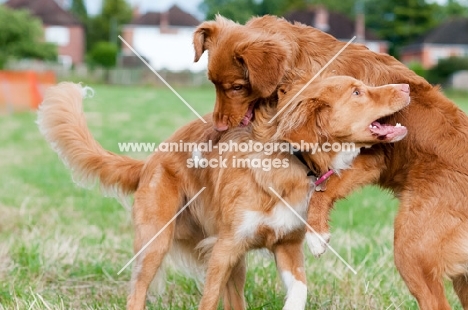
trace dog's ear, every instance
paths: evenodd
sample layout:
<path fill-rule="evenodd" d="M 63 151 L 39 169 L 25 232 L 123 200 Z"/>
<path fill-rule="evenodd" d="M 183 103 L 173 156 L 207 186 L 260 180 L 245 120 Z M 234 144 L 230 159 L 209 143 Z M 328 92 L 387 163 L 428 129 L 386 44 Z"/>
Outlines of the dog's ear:
<path fill-rule="evenodd" d="M 226 28 L 235 25 L 239 25 L 234 22 L 218 14 L 217 13 L 215 21 L 206 21 L 200 24 L 195 31 L 193 37 L 193 42 L 195 53 L 194 62 L 197 62 L 200 58 L 205 50 L 209 49 L 212 41 L 215 37 L 219 35 L 220 31 Z"/>
<path fill-rule="evenodd" d="M 193 42 L 195 53 L 194 62 L 198 62 L 204 51 L 208 49 L 209 39 L 216 31 L 218 27 L 216 21 L 206 21 L 199 25 L 195 31 L 193 37 Z"/>
<path fill-rule="evenodd" d="M 287 118 L 283 118 L 278 122 L 285 124 L 279 124 L 277 128 L 286 128 L 287 132 L 283 132 L 283 139 L 291 143 L 301 143 L 301 141 L 312 143 L 320 143 L 323 138 L 327 139 L 328 134 L 326 129 L 329 123 L 330 105 L 325 101 L 315 98 L 309 98 L 301 101 L 292 113 Z"/>
<path fill-rule="evenodd" d="M 310 124 L 314 124 L 314 125 L 319 136 L 327 136 L 327 130 L 329 122 L 330 113 L 331 107 L 329 103 L 321 98 L 311 98 L 303 105 L 304 111 L 309 111 L 306 122 Z"/>
<path fill-rule="evenodd" d="M 289 54 L 289 50 L 285 44 L 272 40 L 256 40 L 249 42 L 242 42 L 235 48 L 235 58 L 246 67 L 246 74 L 253 89 L 257 91 L 261 97 L 269 97 L 276 89 L 287 69 L 287 62 Z"/>

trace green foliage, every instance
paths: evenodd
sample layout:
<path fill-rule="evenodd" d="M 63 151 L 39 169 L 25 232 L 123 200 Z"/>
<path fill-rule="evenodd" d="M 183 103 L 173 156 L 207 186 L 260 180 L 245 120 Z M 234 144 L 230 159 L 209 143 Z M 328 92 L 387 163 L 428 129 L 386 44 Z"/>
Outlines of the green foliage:
<path fill-rule="evenodd" d="M 281 16 L 290 11 L 297 9 L 303 9 L 307 7 L 306 1 L 302 0 L 292 0 L 288 1 L 280 0 L 264 0 L 260 2 L 256 1 L 257 5 L 256 10 L 256 15 L 262 15 L 269 14 Z"/>
<path fill-rule="evenodd" d="M 115 44 L 104 41 L 96 43 L 93 48 L 89 54 L 89 59 L 92 64 L 96 64 L 101 66 L 105 68 L 110 68 L 115 66 L 118 52 L 118 48 Z"/>
<path fill-rule="evenodd" d="M 102 11 L 102 17 L 108 20 L 115 19 L 118 24 L 124 24 L 130 21 L 132 17 L 132 9 L 128 3 L 124 0 L 104 0 Z"/>
<path fill-rule="evenodd" d="M 436 18 L 442 21 L 448 18 L 453 17 L 468 17 L 468 1 L 447 0 L 445 4 L 441 5 L 439 5 L 439 7 L 436 13 L 437 14 Z"/>
<path fill-rule="evenodd" d="M 101 14 L 91 18 L 87 24 L 88 33 L 87 36 L 87 47 L 90 51 L 96 43 L 102 41 L 108 41 L 117 44 L 120 31 L 122 26 L 130 22 L 132 18 L 132 9 L 128 3 L 124 0 L 104 0 L 103 6 Z"/>
<path fill-rule="evenodd" d="M 438 64 L 432 68 L 428 71 L 428 75 L 427 77 L 428 81 L 434 84 L 443 84 L 447 82 L 449 77 L 454 73 L 461 70 L 468 70 L 468 57 L 449 57 L 451 58 L 443 59 L 439 60 Z"/>
<path fill-rule="evenodd" d="M 365 14 L 366 27 L 374 32 L 380 38 L 390 42 L 390 54 L 398 57 L 399 49 L 422 35 L 449 17 L 458 16 L 468 16 L 468 0 L 448 0 L 443 4 L 427 0 L 405 0 L 383 1 L 361 0 L 348 1 L 336 0 L 293 0 L 289 1 L 279 0 L 203 0 L 199 8 L 206 14 L 206 19 L 211 20 L 218 13 L 237 22 L 243 23 L 252 17 L 258 15 L 271 14 L 281 16 L 292 10 L 323 5 L 330 11 L 339 12 L 354 20 L 357 10 L 362 10 Z"/>
<path fill-rule="evenodd" d="M 86 7 L 84 3 L 84 0 L 72 0 L 72 3 L 70 8 L 70 12 L 80 19 L 80 21 L 86 25 L 86 24 L 88 20 L 88 16 Z"/>
<path fill-rule="evenodd" d="M 340 0 L 294 0 L 290 1 L 276 0 L 203 0 L 199 8 L 206 14 L 206 19 L 213 19 L 217 13 L 238 22 L 243 23 L 255 15 L 273 14 L 281 16 L 292 10 L 323 5 L 330 11 L 339 12 L 354 20 L 357 10 L 362 10 L 365 14 L 367 28 L 371 29 L 382 39 L 389 41 L 391 54 L 396 55 L 399 49 L 437 25 L 441 15 L 448 16 L 459 10 L 468 13 L 468 9 L 460 10 L 465 7 L 456 0 L 449 0 L 446 6 L 446 11 L 442 14 L 441 5 L 422 0 L 373 1 L 369 0 L 344 1 Z"/>
<path fill-rule="evenodd" d="M 256 6 L 254 0 L 205 0 L 200 4 L 200 8 L 206 15 L 206 19 L 210 20 L 214 19 L 216 14 L 220 14 L 223 16 L 233 20 L 240 23 L 244 23 L 254 15 L 255 15 Z"/>
<path fill-rule="evenodd" d="M 413 62 L 409 64 L 408 63 L 408 68 L 410 69 L 420 76 L 424 78 L 427 78 L 427 70 L 425 69 L 424 68 L 421 63 L 417 62 Z"/>
<path fill-rule="evenodd" d="M 447 0 L 445 4 L 439 4 L 435 1 L 421 0 L 369 1 L 362 0 L 365 6 L 366 22 L 366 27 L 372 30 L 381 38 L 390 42 L 390 54 L 397 56 L 400 48 L 428 32 L 449 17 L 458 16 L 468 16 L 468 1 Z"/>
<path fill-rule="evenodd" d="M 457 16 L 463 16 L 468 17 L 468 0 L 448 0 L 443 4 L 427 0 L 405 0 L 383 1 L 361 0 L 348 1 L 336 0 L 292 0 L 288 1 L 280 0 L 203 0 L 199 8 L 206 14 L 206 19 L 211 20 L 218 13 L 237 22 L 243 23 L 255 15 L 271 14 L 281 16 L 291 10 L 322 5 L 330 11 L 339 12 L 354 20 L 357 10 L 361 10 L 365 13 L 366 27 L 372 30 L 382 39 L 390 42 L 390 53 L 396 57 L 400 48 L 424 34 L 439 23 L 450 17 Z"/>
<path fill-rule="evenodd" d="M 320 0 L 307 0 L 309 1 L 305 1 L 310 5 L 315 6 L 322 6 L 326 7 L 329 11 L 334 12 L 339 12 L 351 18 L 354 18 L 356 5 L 361 4 L 365 2 L 361 0 L 346 1 L 340 0 L 326 0 L 328 1 Z"/>
<path fill-rule="evenodd" d="M 253 16 L 259 16 L 269 14 L 281 16 L 291 10 L 299 8 L 305 8 L 308 3 L 304 0 L 292 0 L 288 1 L 280 0 L 265 0 L 261 1 L 251 0 L 204 0 L 200 5 L 200 10 L 206 14 L 206 19 L 210 20 L 214 19 L 216 14 L 220 14 L 225 17 L 231 19 L 240 23 L 244 23 Z"/>
<path fill-rule="evenodd" d="M 367 1 L 365 10 L 366 14 L 366 26 L 374 31 L 383 39 L 391 42 L 390 53 L 397 56 L 399 48 L 409 43 L 425 33 L 432 28 L 436 26 L 438 22 L 435 17 L 438 8 L 437 4 L 427 2 L 419 0 L 396 0 L 391 2 L 385 1 Z"/>
<path fill-rule="evenodd" d="M 32 17 L 29 12 L 21 10 L 13 10 L 0 5 L 0 68 L 3 68 L 7 60 L 11 58 L 30 58 L 48 60 L 55 60 L 57 57 L 57 49 L 55 45 L 43 41 L 43 32 L 42 25 L 39 19 Z"/>

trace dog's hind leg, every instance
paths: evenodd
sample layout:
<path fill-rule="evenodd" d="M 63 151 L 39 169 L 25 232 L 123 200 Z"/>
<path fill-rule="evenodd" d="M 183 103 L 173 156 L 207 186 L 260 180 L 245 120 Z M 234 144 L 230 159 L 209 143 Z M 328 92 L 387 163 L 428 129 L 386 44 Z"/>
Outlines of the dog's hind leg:
<path fill-rule="evenodd" d="M 422 262 L 401 252 L 395 252 L 395 262 L 398 270 L 408 288 L 412 294 L 417 300 L 420 310 L 451 310 L 450 306 L 446 300 L 442 278 L 432 275 L 429 270 L 424 269 Z"/>
<path fill-rule="evenodd" d="M 239 260 L 244 257 L 245 249 L 230 238 L 219 237 L 219 238 L 213 248 L 211 256 L 209 260 L 204 289 L 202 298 L 198 310 L 216 310 L 218 305 L 221 293 L 221 290 L 225 288 L 233 269 L 239 264 Z"/>
<path fill-rule="evenodd" d="M 445 296 L 443 281 L 443 256 L 441 244 L 445 236 L 443 230 L 447 227 L 443 225 L 431 225 L 430 219 L 423 212 L 419 212 L 424 204 L 417 205 L 401 203 L 399 212 L 395 221 L 394 254 L 395 265 L 412 295 L 416 298 L 420 309 L 423 310 L 451 310 L 450 306 Z"/>
<path fill-rule="evenodd" d="M 304 309 L 307 301 L 307 294 L 306 277 L 304 265 L 303 243 L 301 238 L 300 240 L 276 245 L 273 250 L 278 270 L 287 289 L 287 294 L 285 304 L 282 310 L 299 310 Z"/>
<path fill-rule="evenodd" d="M 133 217 L 135 228 L 134 252 L 138 253 L 142 248 L 148 244 L 147 248 L 136 258 L 132 274 L 131 290 L 127 302 L 127 309 L 136 310 L 144 309 L 147 291 L 149 286 L 161 265 L 164 258 L 171 246 L 174 234 L 175 220 L 163 230 L 163 228 L 173 217 L 177 212 L 183 202 L 176 182 L 172 182 L 166 181 L 162 190 L 162 184 L 151 184 L 139 188 L 135 194 L 133 210 Z M 149 241 L 158 233 L 157 238 L 151 242 Z M 166 180 L 164 173 L 159 180 Z"/>
<path fill-rule="evenodd" d="M 455 232 L 450 235 L 450 238 L 444 239 L 449 241 L 444 243 L 444 260 L 446 263 L 445 273 L 453 280 L 453 287 L 459 299 L 461 304 L 465 310 L 468 310 L 468 246 L 467 242 L 468 230 L 468 223 L 461 221 L 463 222 L 451 231 Z"/>
<path fill-rule="evenodd" d="M 468 310 L 468 275 L 464 274 L 463 274 L 453 278 L 453 286 L 456 293 L 463 307 L 463 309 Z"/>
<path fill-rule="evenodd" d="M 245 256 L 239 259 L 239 261 L 236 266 L 232 269 L 231 274 L 226 285 L 226 287 L 223 298 L 224 310 L 245 310 L 246 306 L 244 295 L 244 289 L 246 277 L 246 269 Z"/>

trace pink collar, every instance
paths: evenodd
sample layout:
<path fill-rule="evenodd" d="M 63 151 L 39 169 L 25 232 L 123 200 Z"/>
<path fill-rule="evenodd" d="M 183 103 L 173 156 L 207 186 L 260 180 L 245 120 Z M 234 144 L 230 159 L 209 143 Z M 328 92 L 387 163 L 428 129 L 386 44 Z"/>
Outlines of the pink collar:
<path fill-rule="evenodd" d="M 334 172 L 331 168 L 329 171 L 328 171 L 319 178 L 314 183 L 315 186 L 318 186 L 328 179 Z"/>
<path fill-rule="evenodd" d="M 309 167 L 301 152 L 300 151 L 296 151 L 292 153 L 298 158 L 300 162 L 306 166 L 309 171 L 307 173 L 307 177 L 312 176 L 316 178 L 318 178 L 314 183 L 314 184 L 316 187 L 318 186 L 327 180 L 334 172 L 332 169 L 329 170 L 324 174 L 320 177 L 316 176 L 312 170 Z"/>

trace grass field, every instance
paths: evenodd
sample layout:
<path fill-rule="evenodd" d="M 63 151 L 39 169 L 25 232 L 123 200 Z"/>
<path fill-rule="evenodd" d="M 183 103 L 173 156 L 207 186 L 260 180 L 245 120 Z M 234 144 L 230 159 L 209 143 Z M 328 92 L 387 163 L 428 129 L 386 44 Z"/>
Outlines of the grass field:
<path fill-rule="evenodd" d="M 88 190 L 76 187 L 63 164 L 45 143 L 36 126 L 34 112 L 0 117 L 0 240 L 0 309 L 122 309 L 125 305 L 130 272 L 130 267 L 120 275 L 116 274 L 132 256 L 132 224 L 130 214 L 115 199 L 102 197 L 98 189 Z M 331 245 L 358 271 L 356 276 L 329 251 L 319 259 L 307 256 L 307 269 L 309 294 L 308 309 L 418 309 L 394 267 L 392 250 L 393 232 L 393 221 L 397 208 L 397 201 L 381 190 L 369 187 L 340 202 L 333 214 Z M 85 108 L 91 130 L 98 141 L 109 150 L 118 151 L 118 142 L 160 142 L 180 126 L 196 117 L 167 89 L 95 86 L 96 96 L 86 101 Z M 271 256 L 262 252 L 255 252 L 250 255 L 246 292 L 249 309 L 281 309 L 284 293 Z M 174 272 L 169 272 L 164 295 L 151 294 L 147 309 L 196 309 L 200 294 L 195 282 Z M 215 91 L 211 88 L 178 89 L 183 97 L 201 113 L 211 111 Z M 468 111 L 468 95 L 452 93 L 452 98 Z M 451 287 L 447 284 L 451 304 L 459 309 Z M 139 158 L 145 154 L 128 154 Z"/>

